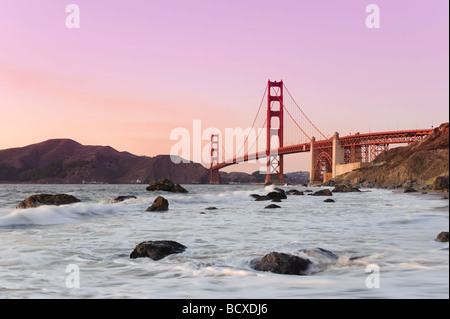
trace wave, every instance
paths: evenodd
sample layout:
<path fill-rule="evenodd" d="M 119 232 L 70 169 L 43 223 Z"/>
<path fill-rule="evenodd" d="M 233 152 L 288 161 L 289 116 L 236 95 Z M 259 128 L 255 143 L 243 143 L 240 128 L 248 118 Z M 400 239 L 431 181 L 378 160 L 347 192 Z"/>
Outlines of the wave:
<path fill-rule="evenodd" d="M 44 226 L 64 224 L 75 223 L 94 217 L 109 216 L 109 215 L 133 209 L 131 205 L 110 204 L 106 203 L 78 203 L 69 205 L 55 206 L 43 206 L 35 208 L 23 209 L 16 209 L 11 212 L 3 210 L 5 214 L 0 211 L 0 227 L 9 227 L 32 226 L 36 225 L 40 226 Z"/>

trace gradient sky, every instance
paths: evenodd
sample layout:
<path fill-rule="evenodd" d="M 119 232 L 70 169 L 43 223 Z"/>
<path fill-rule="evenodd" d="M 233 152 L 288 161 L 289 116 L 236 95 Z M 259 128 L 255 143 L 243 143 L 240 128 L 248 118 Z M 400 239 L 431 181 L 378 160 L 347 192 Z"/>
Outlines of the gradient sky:
<path fill-rule="evenodd" d="M 244 0 L 210 1 L 90 0 L 0 0 L 0 149 L 23 146 L 54 138 L 70 138 L 87 145 L 109 145 L 121 151 L 150 156 L 168 153 L 175 142 L 169 139 L 171 130 L 180 126 L 192 130 L 192 120 L 201 120 L 204 128 L 250 127 L 268 80 L 283 80 L 310 119 L 329 137 L 334 133 L 368 132 L 434 127 L 449 120 L 449 0 L 443 0 L 350 0 L 286 1 Z M 67 4 L 76 3 L 80 9 L 80 29 L 68 29 L 65 24 Z M 366 28 L 366 6 L 372 2 L 380 7 L 380 29 Z M 293 158 L 286 163 L 286 172 L 309 168 L 308 158 L 300 164 Z"/>

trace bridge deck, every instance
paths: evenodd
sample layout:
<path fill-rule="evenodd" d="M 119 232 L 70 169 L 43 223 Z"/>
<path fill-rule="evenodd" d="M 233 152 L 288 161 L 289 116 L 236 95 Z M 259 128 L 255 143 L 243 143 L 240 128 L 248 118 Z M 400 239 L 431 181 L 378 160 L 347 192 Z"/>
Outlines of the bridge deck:
<path fill-rule="evenodd" d="M 339 138 L 342 147 L 346 147 L 370 145 L 409 143 L 419 141 L 429 134 L 433 129 L 421 129 L 419 130 L 406 130 L 402 131 L 380 132 L 351 135 Z M 246 162 L 268 157 L 268 155 L 283 155 L 306 152 L 311 151 L 311 143 L 304 143 L 295 145 L 282 147 L 271 151 L 272 153 L 269 154 L 265 151 L 249 154 L 231 159 L 225 162 L 217 164 L 211 167 L 211 170 L 218 170 L 233 165 L 244 162 Z M 332 147 L 332 139 L 322 140 L 314 142 L 314 148 L 320 149 L 323 148 Z"/>

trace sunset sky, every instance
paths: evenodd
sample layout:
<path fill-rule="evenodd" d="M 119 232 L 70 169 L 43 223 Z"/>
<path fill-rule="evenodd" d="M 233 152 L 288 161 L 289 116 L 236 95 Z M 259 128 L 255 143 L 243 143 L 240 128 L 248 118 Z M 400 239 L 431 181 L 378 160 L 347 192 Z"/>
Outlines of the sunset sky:
<path fill-rule="evenodd" d="M 449 0 L 348 0 L 344 1 L 262 0 L 193 1 L 109 0 L 0 0 L 0 149 L 20 147 L 54 138 L 70 138 L 86 145 L 109 145 L 120 151 L 149 156 L 168 154 L 174 143 L 169 137 L 172 130 L 178 127 L 192 130 L 193 120 L 201 120 L 203 128 L 214 127 L 220 129 L 251 126 L 268 79 L 284 82 L 310 119 L 329 137 L 334 133 L 368 132 L 424 128 L 438 125 L 449 120 Z M 80 7 L 80 28 L 69 29 L 66 25 L 66 6 L 72 3 Z M 366 6 L 373 3 L 380 7 L 380 28 L 366 28 Z M 286 172 L 309 168 L 308 159 L 299 164 L 292 158 L 286 165 Z"/>

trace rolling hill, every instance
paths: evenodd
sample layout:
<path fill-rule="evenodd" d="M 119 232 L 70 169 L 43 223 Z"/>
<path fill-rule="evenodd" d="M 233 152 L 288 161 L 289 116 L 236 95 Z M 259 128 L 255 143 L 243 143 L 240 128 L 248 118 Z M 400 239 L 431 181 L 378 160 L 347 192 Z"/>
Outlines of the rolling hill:
<path fill-rule="evenodd" d="M 199 163 L 173 163 L 169 155 L 160 155 L 153 157 L 137 156 L 127 152 L 120 152 L 108 146 L 86 146 L 70 139 L 52 139 L 47 141 L 19 148 L 0 150 L 0 182 L 5 183 L 123 183 L 134 183 L 139 182 L 144 183 L 166 177 L 176 183 L 184 184 L 193 183 L 206 183 L 209 179 L 209 171 Z"/>

